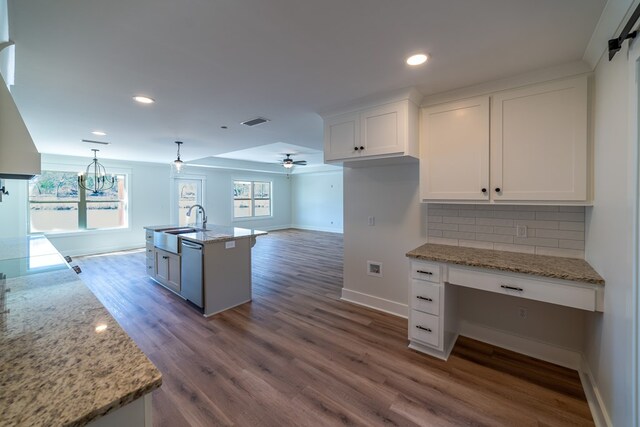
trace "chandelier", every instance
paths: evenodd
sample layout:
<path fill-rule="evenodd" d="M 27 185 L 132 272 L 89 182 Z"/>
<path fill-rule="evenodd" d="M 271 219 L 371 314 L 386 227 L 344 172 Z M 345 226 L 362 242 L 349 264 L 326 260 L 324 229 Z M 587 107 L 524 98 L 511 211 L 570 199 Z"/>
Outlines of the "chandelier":
<path fill-rule="evenodd" d="M 78 174 L 78 186 L 82 189 L 90 191 L 94 194 L 111 189 L 115 184 L 115 177 L 112 175 L 107 178 L 106 170 L 103 165 L 98 162 L 97 155 L 98 149 L 91 149 L 94 153 L 94 160 L 87 166 L 86 171 Z"/>

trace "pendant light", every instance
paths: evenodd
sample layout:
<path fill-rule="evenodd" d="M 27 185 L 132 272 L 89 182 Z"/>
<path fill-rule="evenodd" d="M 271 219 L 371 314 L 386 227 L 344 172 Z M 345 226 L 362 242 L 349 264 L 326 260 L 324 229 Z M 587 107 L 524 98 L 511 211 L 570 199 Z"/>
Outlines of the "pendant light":
<path fill-rule="evenodd" d="M 173 166 L 175 170 L 176 173 L 180 173 L 184 164 L 184 163 L 180 158 L 180 146 L 184 143 L 180 141 L 175 141 L 178 147 L 177 152 L 177 159 L 173 161 Z"/>
<path fill-rule="evenodd" d="M 107 175 L 106 170 L 103 165 L 98 162 L 97 155 L 98 149 L 91 149 L 94 153 L 94 159 L 87 167 L 85 172 L 80 172 L 78 175 L 78 186 L 86 191 L 90 191 L 94 194 L 111 189 L 115 184 L 115 178 L 112 174 L 109 178 Z"/>

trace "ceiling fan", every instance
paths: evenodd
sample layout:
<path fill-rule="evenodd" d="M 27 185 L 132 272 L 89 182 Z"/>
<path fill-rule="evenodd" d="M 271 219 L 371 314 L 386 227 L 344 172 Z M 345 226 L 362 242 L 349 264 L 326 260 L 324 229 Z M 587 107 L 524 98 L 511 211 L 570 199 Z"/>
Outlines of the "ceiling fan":
<path fill-rule="evenodd" d="M 291 157 L 291 154 L 286 154 L 286 158 L 281 161 L 282 166 L 287 169 L 289 169 L 296 165 L 302 166 L 307 165 L 307 161 L 305 160 L 294 161 Z"/>

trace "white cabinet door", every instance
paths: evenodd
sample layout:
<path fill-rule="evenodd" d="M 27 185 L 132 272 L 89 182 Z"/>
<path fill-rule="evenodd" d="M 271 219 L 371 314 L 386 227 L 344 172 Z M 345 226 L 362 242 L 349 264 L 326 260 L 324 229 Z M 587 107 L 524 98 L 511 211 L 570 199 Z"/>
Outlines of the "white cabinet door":
<path fill-rule="evenodd" d="M 496 201 L 516 201 L 520 200 L 543 201 L 587 201 L 587 77 L 570 79 L 499 93 L 492 97 L 491 142 L 491 164 L 492 198 Z"/>
<path fill-rule="evenodd" d="M 332 117 L 325 120 L 324 129 L 324 145 L 325 161 L 357 157 L 360 155 L 360 132 L 359 113 L 348 113 Z"/>
<path fill-rule="evenodd" d="M 405 152 L 407 114 L 407 101 L 388 104 L 361 112 L 360 117 L 361 137 L 360 152 L 360 156 L 386 155 L 401 154 Z"/>
<path fill-rule="evenodd" d="M 479 97 L 471 99 L 425 108 L 421 111 L 420 164 L 420 188 L 422 200 L 456 200 L 485 201 L 489 200 L 489 97 Z"/>

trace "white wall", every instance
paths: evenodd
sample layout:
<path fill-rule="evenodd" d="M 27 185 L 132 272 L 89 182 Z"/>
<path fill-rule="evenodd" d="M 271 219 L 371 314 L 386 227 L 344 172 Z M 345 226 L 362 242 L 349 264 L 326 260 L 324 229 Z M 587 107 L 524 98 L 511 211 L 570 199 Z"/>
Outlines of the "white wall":
<path fill-rule="evenodd" d="M 27 229 L 27 225 L 26 221 L 27 215 L 27 207 L 26 200 L 28 189 L 28 181 L 24 180 L 3 180 L 2 182 L 9 194 L 8 196 L 2 196 L 2 202 L 0 202 L 0 237 L 16 237 L 26 235 Z"/>
<path fill-rule="evenodd" d="M 295 174 L 291 176 L 292 192 L 292 226 L 296 228 L 342 233 L 343 229 L 343 171 L 339 171 Z"/>
<path fill-rule="evenodd" d="M 418 190 L 418 163 L 415 164 L 344 169 L 344 275 L 343 298 L 391 312 L 403 316 L 407 316 L 409 260 L 404 255 L 409 251 L 424 243 L 426 238 L 425 223 L 426 205 L 420 204 Z M 367 260 L 381 262 L 383 277 L 367 276 Z M 374 216 L 375 226 L 368 226 L 368 216 Z"/>
<path fill-rule="evenodd" d="M 629 90 L 634 78 L 630 71 L 626 44 L 610 63 L 604 54 L 595 70 L 595 86 L 593 107 L 594 121 L 595 202 L 593 208 L 588 208 L 586 218 L 586 258 L 606 280 L 604 313 L 589 316 L 586 343 L 586 359 L 599 393 L 613 426 L 632 426 L 632 378 L 633 270 L 633 225 L 634 181 L 636 172 L 635 141 L 629 134 L 629 102 L 637 102 L 637 92 Z M 637 122 L 638 117 L 630 118 Z"/>

